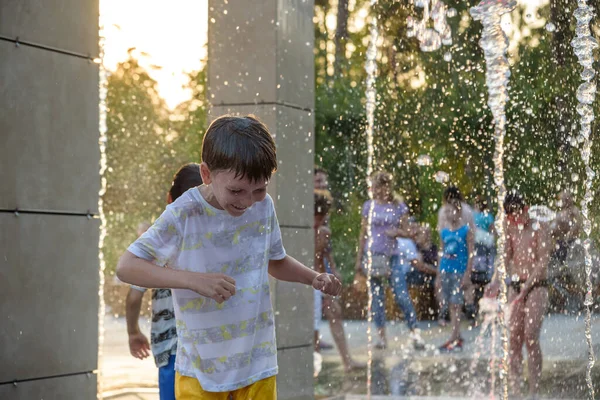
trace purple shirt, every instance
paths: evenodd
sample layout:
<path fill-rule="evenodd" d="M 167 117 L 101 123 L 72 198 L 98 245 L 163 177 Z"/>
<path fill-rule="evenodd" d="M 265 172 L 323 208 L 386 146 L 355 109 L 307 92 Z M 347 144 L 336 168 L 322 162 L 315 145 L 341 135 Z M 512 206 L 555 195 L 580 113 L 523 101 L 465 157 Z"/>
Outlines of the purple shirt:
<path fill-rule="evenodd" d="M 390 203 L 380 204 L 375 202 L 373 210 L 371 230 L 372 228 L 372 241 L 371 251 L 375 254 L 393 255 L 396 247 L 396 240 L 385 233 L 388 230 L 398 228 L 401 217 L 408 212 L 408 207 L 403 203 Z M 362 216 L 368 219 L 370 210 L 371 200 L 364 203 L 362 211 Z M 369 250 L 365 245 L 365 251 Z"/>

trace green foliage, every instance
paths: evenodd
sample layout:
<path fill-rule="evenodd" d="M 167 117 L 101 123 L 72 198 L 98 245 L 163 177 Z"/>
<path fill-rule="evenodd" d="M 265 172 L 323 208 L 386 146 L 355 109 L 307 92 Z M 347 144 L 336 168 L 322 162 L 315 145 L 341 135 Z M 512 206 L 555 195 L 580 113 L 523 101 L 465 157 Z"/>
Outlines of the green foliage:
<path fill-rule="evenodd" d="M 205 71 L 201 70 L 190 74 L 189 86 L 193 94 L 192 99 L 182 104 L 174 111 L 168 110 L 157 91 L 155 82 L 133 57 L 118 65 L 115 72 L 108 77 L 107 88 L 107 170 L 105 174 L 107 182 L 106 192 L 103 196 L 107 233 L 103 249 L 107 273 L 113 274 L 118 258 L 136 238 L 137 225 L 142 222 L 152 223 L 166 207 L 166 197 L 174 174 L 181 165 L 190 162 L 200 162 L 200 147 L 207 120 L 204 95 L 205 91 Z"/>
<path fill-rule="evenodd" d="M 394 173 L 397 191 L 402 194 L 416 219 L 434 226 L 444 186 L 433 179 L 435 172 L 444 171 L 450 175 L 450 181 L 458 185 L 470 202 L 477 193 L 495 200 L 493 169 L 494 142 L 492 117 L 487 105 L 487 89 L 485 85 L 485 61 L 478 43 L 482 25 L 469 16 L 470 2 L 444 1 L 448 6 L 456 8 L 458 16 L 449 19 L 453 34 L 453 46 L 430 53 L 420 52 L 416 39 L 406 37 L 406 16 L 421 14 L 408 2 L 378 2 L 370 16 L 376 15 L 379 28 L 376 126 L 374 136 L 375 169 L 384 169 Z M 580 81 L 578 63 L 569 48 L 560 66 L 553 51 L 555 35 L 540 27 L 526 26 L 525 8 L 520 7 L 513 14 L 514 27 L 528 33 L 511 49 L 510 99 L 506 107 L 507 121 L 506 150 L 504 160 L 506 186 L 522 191 L 532 204 L 545 204 L 552 207 L 557 192 L 566 188 L 573 190 L 581 200 L 585 175 L 578 150 L 567 139 L 578 130 L 575 93 Z M 315 23 L 316 53 L 316 148 L 315 163 L 329 171 L 332 191 L 337 200 L 338 211 L 331 216 L 334 244 L 343 255 L 345 265 L 357 255 L 349 253 L 358 240 L 349 238 L 349 231 L 358 236 L 360 204 L 368 197 L 365 183 L 366 163 L 366 147 L 364 107 L 365 53 L 368 42 L 368 25 L 358 32 L 351 32 L 348 41 L 355 45 L 355 51 L 340 64 L 344 66 L 340 74 L 328 75 L 327 48 L 331 39 L 322 20 Z M 419 166 L 416 161 L 419 155 L 429 155 L 432 166 Z M 366 1 L 357 1 L 349 19 L 354 18 Z M 537 10 L 542 16 L 549 17 L 549 5 Z M 452 59 L 449 63 L 442 58 L 445 51 L 451 51 Z M 567 28 L 565 38 L 574 37 L 573 26 Z M 317 16 L 325 14 L 326 8 L 317 4 Z M 599 203 L 595 201 L 592 210 L 597 216 Z M 593 156 L 596 171 L 600 166 Z"/>

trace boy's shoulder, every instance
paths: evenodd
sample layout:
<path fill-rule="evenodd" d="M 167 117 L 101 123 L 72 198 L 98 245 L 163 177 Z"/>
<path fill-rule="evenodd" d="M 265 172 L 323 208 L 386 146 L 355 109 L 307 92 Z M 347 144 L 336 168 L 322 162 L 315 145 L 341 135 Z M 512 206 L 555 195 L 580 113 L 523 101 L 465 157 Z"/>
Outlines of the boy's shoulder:
<path fill-rule="evenodd" d="M 176 220 L 181 221 L 194 216 L 201 216 L 206 214 L 210 214 L 210 210 L 206 208 L 200 199 L 200 195 L 196 187 L 187 191 L 166 207 L 166 212 Z"/>

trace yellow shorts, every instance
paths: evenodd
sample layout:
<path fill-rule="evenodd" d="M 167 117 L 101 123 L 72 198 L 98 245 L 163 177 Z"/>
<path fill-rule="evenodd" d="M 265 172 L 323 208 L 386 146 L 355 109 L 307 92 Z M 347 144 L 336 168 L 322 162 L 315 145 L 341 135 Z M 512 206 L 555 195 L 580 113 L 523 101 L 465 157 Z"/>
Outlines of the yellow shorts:
<path fill-rule="evenodd" d="M 177 371 L 175 381 L 175 396 L 177 400 L 277 400 L 276 387 L 276 376 L 274 376 L 258 381 L 248 386 L 229 392 L 207 392 L 203 390 L 198 380 L 194 378 L 180 375 Z"/>

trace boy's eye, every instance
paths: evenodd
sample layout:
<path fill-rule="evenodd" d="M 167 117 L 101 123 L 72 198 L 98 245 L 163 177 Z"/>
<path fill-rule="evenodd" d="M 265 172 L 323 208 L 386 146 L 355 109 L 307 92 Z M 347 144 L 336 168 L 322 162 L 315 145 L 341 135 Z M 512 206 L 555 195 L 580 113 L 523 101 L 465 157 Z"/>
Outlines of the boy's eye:
<path fill-rule="evenodd" d="M 230 189 L 230 192 L 234 194 L 238 194 L 241 193 L 241 190 L 238 190 Z"/>

